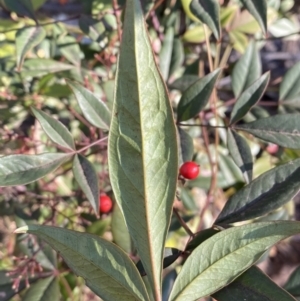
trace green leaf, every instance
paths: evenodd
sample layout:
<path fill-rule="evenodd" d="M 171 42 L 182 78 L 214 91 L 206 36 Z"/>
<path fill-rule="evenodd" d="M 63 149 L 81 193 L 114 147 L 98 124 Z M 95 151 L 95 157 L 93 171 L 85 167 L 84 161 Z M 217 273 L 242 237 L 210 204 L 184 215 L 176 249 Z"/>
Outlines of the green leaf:
<path fill-rule="evenodd" d="M 47 277 L 49 278 L 42 279 L 31 285 L 22 299 L 22 301 L 48 301 L 59 300 L 60 296 L 60 291 L 58 282 L 57 278 L 53 277 Z"/>
<path fill-rule="evenodd" d="M 115 203 L 112 214 L 111 229 L 113 237 L 113 241 L 127 253 L 129 253 L 132 251 L 131 238 L 126 225 L 125 222 L 124 217 L 117 203 L 116 205 Z"/>
<path fill-rule="evenodd" d="M 263 75 L 251 85 L 244 91 L 242 93 L 238 99 L 237 100 L 232 110 L 231 115 L 230 123 L 232 124 L 237 122 L 247 114 L 251 108 L 253 106 L 258 102 L 264 93 L 269 81 L 270 75 L 269 71 Z"/>
<path fill-rule="evenodd" d="M 179 147 L 178 145 L 179 153 L 179 165 L 187 161 L 191 161 L 193 156 L 194 150 L 193 140 L 191 136 L 184 130 L 178 126 L 177 125 L 178 135 L 178 141 Z"/>
<path fill-rule="evenodd" d="M 26 28 L 26 27 L 18 30 L 16 34 L 16 42 L 17 64 L 17 70 L 20 71 L 22 66 L 22 64 L 26 55 L 31 49 L 37 45 L 45 38 L 46 34 L 46 33 L 43 27 L 32 27 Z"/>
<path fill-rule="evenodd" d="M 163 268 L 165 268 L 169 266 L 179 258 L 179 256 L 181 256 L 183 252 L 175 248 L 165 248 L 164 252 L 163 263 Z M 142 276 L 148 275 L 147 274 L 145 270 L 141 261 L 139 260 L 136 265 L 137 268 Z"/>
<path fill-rule="evenodd" d="M 244 138 L 231 129 L 228 129 L 227 139 L 228 149 L 231 155 L 233 160 L 241 170 L 245 179 L 247 183 L 251 182 L 252 178 L 253 166 L 253 161 L 251 152 L 250 148 Z"/>
<path fill-rule="evenodd" d="M 243 300 L 252 301 L 296 301 L 296 299 L 291 296 L 284 290 L 276 284 L 265 274 L 261 270 L 255 266 L 253 266 L 236 279 L 236 280 L 218 292 L 213 295 L 213 298 L 219 301 L 239 301 Z"/>
<path fill-rule="evenodd" d="M 191 241 L 187 244 L 185 252 L 186 251 L 192 251 L 209 238 L 216 234 L 216 233 L 220 232 L 220 230 L 216 228 L 207 228 L 209 229 L 205 229 L 196 234 Z"/>
<path fill-rule="evenodd" d="M 149 300 L 142 280 L 134 264 L 124 252 L 114 244 L 103 239 L 95 235 L 83 233 L 56 227 L 35 225 L 29 225 L 16 230 L 15 233 L 22 233 L 27 232 L 35 235 L 44 240 L 61 255 L 73 272 L 85 279 L 87 286 L 96 294 L 105 300 L 119 300 L 121 295 L 123 300 Z"/>
<path fill-rule="evenodd" d="M 297 112 L 296 114 L 282 114 L 260 119 L 252 122 L 240 125 L 234 125 L 233 129 L 245 131 L 263 140 L 277 144 L 280 146 L 289 148 L 294 149 L 300 149 L 300 116 Z"/>
<path fill-rule="evenodd" d="M 21 72 L 22 76 L 34 76 L 36 77 L 46 75 L 46 74 L 60 72 L 72 69 L 74 66 L 49 59 L 43 59 L 37 58 L 35 59 L 28 59 L 24 62 L 23 67 Z"/>
<path fill-rule="evenodd" d="M 167 301 L 169 297 L 171 291 L 174 283 L 177 276 L 177 273 L 175 269 L 173 269 L 164 277 L 162 287 L 162 301 Z"/>
<path fill-rule="evenodd" d="M 258 177 L 249 184 L 240 190 L 229 199 L 215 222 L 217 224 L 232 223 L 247 220 L 261 216 L 280 207 L 292 199 L 296 195 L 300 188 L 300 158 L 272 169 Z"/>
<path fill-rule="evenodd" d="M 280 85 L 279 94 L 279 98 L 281 101 L 292 100 L 297 99 L 300 95 L 300 62 L 296 64 L 286 72 Z"/>
<path fill-rule="evenodd" d="M 170 87 L 170 89 L 175 89 L 180 91 L 183 92 L 193 84 L 199 80 L 199 77 L 196 75 L 183 75 L 183 76 L 179 78 L 169 85 Z"/>
<path fill-rule="evenodd" d="M 232 72 L 232 86 L 234 94 L 236 98 L 244 91 L 255 81 L 260 77 L 262 68 L 259 53 L 256 46 L 255 42 L 250 42 L 245 53 L 238 61 L 235 65 Z"/>
<path fill-rule="evenodd" d="M 34 10 L 34 8 L 31 0 L 3 0 L 5 5 L 7 9 L 12 11 L 20 15 L 25 15 L 31 18 L 36 21 Z"/>
<path fill-rule="evenodd" d="M 79 18 L 78 23 L 81 30 L 93 40 L 99 42 L 104 38 L 105 31 L 106 29 L 102 21 L 102 20 L 95 19 L 90 17 L 90 16 L 85 15 L 81 15 Z"/>
<path fill-rule="evenodd" d="M 177 70 L 177 69 L 181 67 L 185 59 L 185 56 L 183 44 L 182 40 L 178 38 L 174 38 L 173 44 L 173 48 L 171 60 L 170 67 L 169 75 L 172 76 Z"/>
<path fill-rule="evenodd" d="M 265 35 L 267 31 L 267 5 L 266 0 L 241 0 L 241 1 L 245 7 L 253 16 L 256 19 L 264 33 Z"/>
<path fill-rule="evenodd" d="M 21 185 L 30 183 L 39 179 L 52 172 L 69 159 L 70 155 L 62 153 L 45 153 L 38 155 L 11 155 L 5 156 L 0 158 L 0 187 L 3 186 Z"/>
<path fill-rule="evenodd" d="M 64 124 L 63 124 L 58 120 L 55 119 L 49 115 L 40 110 L 33 107 L 31 107 L 31 109 L 35 117 L 37 118 L 45 132 L 53 142 L 63 147 L 71 150 L 75 150 L 75 146 L 73 138 L 71 134 Z"/>
<path fill-rule="evenodd" d="M 69 35 L 65 36 L 64 34 L 58 41 L 59 50 L 64 57 L 70 62 L 76 66 L 79 67 L 81 63 L 81 52 L 78 41 L 77 41 L 75 37 Z"/>
<path fill-rule="evenodd" d="M 178 156 L 176 130 L 172 110 L 165 85 L 158 70 L 152 53 L 152 49 L 143 18 L 143 14 L 139 0 L 128 0 L 124 20 L 123 34 L 115 85 L 115 99 L 111 127 L 109 135 L 108 158 L 111 182 L 116 199 L 124 215 L 129 231 L 150 281 L 156 299 L 161 299 L 161 279 L 162 261 L 165 241 L 171 216 L 177 181 L 178 167 Z"/>
<path fill-rule="evenodd" d="M 106 130 L 109 130 L 111 117 L 111 113 L 106 104 L 100 99 L 90 91 L 78 83 L 74 82 L 68 80 L 67 82 L 74 94 L 78 102 L 83 114 L 88 121 L 96 127 Z"/>
<path fill-rule="evenodd" d="M 161 50 L 159 54 L 159 61 L 160 71 L 163 79 L 166 80 L 168 79 L 170 68 L 172 54 L 174 37 L 174 29 L 173 27 L 169 27 L 166 31 L 163 42 Z"/>
<path fill-rule="evenodd" d="M 218 77 L 221 71 L 222 70 L 218 69 L 209 74 L 202 78 L 197 81 L 184 91 L 177 108 L 178 113 L 177 120 L 178 122 L 187 120 L 192 118 L 198 114 L 202 109 L 204 109 L 208 102 Z"/>
<path fill-rule="evenodd" d="M 300 295 L 300 267 L 297 267 L 293 272 L 287 281 L 284 286 L 284 289 L 294 296 L 299 297 Z"/>
<path fill-rule="evenodd" d="M 221 33 L 220 24 L 220 18 L 219 5 L 218 1 L 214 0 L 192 0 L 190 4 L 190 9 L 193 14 L 202 22 L 206 24 L 212 31 L 216 39 L 219 40 L 220 38 L 220 31 Z"/>
<path fill-rule="evenodd" d="M 281 240 L 300 232 L 300 222 L 282 221 L 280 222 L 266 222 L 250 224 L 231 228 L 216 234 L 201 244 L 191 254 L 184 264 L 175 282 L 169 301 L 192 301 L 212 294 L 232 282 L 258 260 L 264 253 L 269 248 Z"/>
<path fill-rule="evenodd" d="M 74 176 L 79 185 L 85 194 L 90 203 L 97 215 L 99 211 L 99 196 L 100 198 L 99 190 L 98 177 L 96 172 L 93 166 L 83 155 L 78 154 L 74 157 L 73 166 L 73 170 Z"/>

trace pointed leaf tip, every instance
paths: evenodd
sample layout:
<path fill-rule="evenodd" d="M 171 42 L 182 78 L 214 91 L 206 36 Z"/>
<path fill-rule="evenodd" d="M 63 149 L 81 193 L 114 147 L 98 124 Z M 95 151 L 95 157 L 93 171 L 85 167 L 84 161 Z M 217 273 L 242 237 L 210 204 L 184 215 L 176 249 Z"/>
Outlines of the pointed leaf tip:
<path fill-rule="evenodd" d="M 13 233 L 17 234 L 26 233 L 27 233 L 28 229 L 28 226 L 22 226 L 24 227 L 20 227 L 13 231 Z"/>

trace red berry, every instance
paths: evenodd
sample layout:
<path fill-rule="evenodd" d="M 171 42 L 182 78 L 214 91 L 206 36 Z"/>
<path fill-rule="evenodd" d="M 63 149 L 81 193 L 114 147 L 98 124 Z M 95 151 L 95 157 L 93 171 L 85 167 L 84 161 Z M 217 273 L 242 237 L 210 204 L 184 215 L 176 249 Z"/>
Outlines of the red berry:
<path fill-rule="evenodd" d="M 113 204 L 111 198 L 105 194 L 101 194 L 99 200 L 99 209 L 100 213 L 108 213 L 112 208 Z"/>
<path fill-rule="evenodd" d="M 195 162 L 189 161 L 184 163 L 183 164 L 180 168 L 180 175 L 185 178 L 190 180 L 194 179 L 198 177 L 200 171 L 200 167 Z"/>
<path fill-rule="evenodd" d="M 270 143 L 266 148 L 266 150 L 269 154 L 273 155 L 277 153 L 279 149 L 279 146 L 275 144 Z"/>

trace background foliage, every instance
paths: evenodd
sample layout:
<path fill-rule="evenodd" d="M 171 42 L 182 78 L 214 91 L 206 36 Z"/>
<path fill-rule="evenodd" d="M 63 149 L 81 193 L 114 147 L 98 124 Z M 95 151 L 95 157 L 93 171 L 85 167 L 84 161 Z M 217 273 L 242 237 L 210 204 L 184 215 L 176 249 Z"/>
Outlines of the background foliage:
<path fill-rule="evenodd" d="M 12 235 L 12 231 L 26 224 L 33 225 L 32 231 L 40 231 L 35 224 L 59 226 L 66 229 L 86 232 L 97 235 L 96 241 L 116 243 L 135 262 L 141 275 L 150 274 L 150 264 L 140 264 L 137 250 L 141 253 L 134 237 L 134 246 L 117 203 L 111 213 L 99 215 L 99 193 L 104 192 L 114 198 L 108 171 L 107 151 L 117 67 L 124 16 L 124 1 L 92 1 L 51 3 L 41 0 L 1 0 L 3 9 L 0 21 L 0 151 L 2 156 L 0 160 L 0 202 L 1 245 L 0 258 L 0 300 L 95 300 L 99 299 L 84 285 L 84 279 L 76 277 L 66 264 L 71 264 L 60 249 L 64 260 L 39 238 L 26 234 Z M 172 218 L 166 241 L 167 248 L 156 253 L 164 252 L 163 300 L 167 300 L 181 264 L 186 260 L 184 269 L 189 270 L 194 264 L 188 256 L 193 249 L 198 248 L 193 254 L 211 252 L 213 240 L 200 244 L 217 233 L 222 243 L 222 226 L 256 218 L 255 222 L 293 219 L 295 214 L 292 200 L 299 190 L 299 125 L 300 69 L 299 56 L 287 47 L 297 43 L 299 32 L 298 8 L 294 1 L 263 1 L 219 1 L 208 1 L 204 11 L 200 1 L 172 1 L 142 2 L 154 56 L 167 87 L 175 115 L 178 141 L 172 140 L 174 153 L 178 147 L 179 161 L 174 154 L 169 173 L 177 173 L 177 165 L 193 159 L 201 166 L 201 174 L 196 180 L 179 182 Z M 240 287 L 259 298 L 266 287 L 275 300 L 295 300 L 284 291 L 280 289 L 256 267 L 253 267 L 224 289 L 211 296 L 217 300 L 240 300 Z M 117 252 L 108 245 L 112 258 L 122 258 L 128 266 L 122 274 L 132 270 L 131 276 L 123 279 L 135 296 L 147 299 L 143 284 L 134 266 L 121 251 Z M 262 244 L 258 240 L 249 245 L 262 255 L 267 248 L 286 236 L 299 233 L 299 229 L 287 221 L 283 224 L 281 236 Z M 300 296 L 298 269 L 283 286 L 296 297 Z M 264 233 L 263 224 L 242 225 L 244 231 Z M 242 273 L 245 266 L 242 258 L 238 259 L 237 245 L 232 245 L 231 255 L 239 260 Z M 125 54 L 122 63 L 133 74 L 132 59 Z M 186 279 L 177 277 L 178 291 L 186 286 Z M 147 288 L 159 281 L 143 278 Z M 135 206 L 127 211 L 139 215 L 142 209 Z M 145 51 L 144 44 L 138 44 L 137 57 Z M 227 232 L 233 240 L 238 230 L 234 228 Z M 97 294 L 98 284 L 87 283 Z M 264 284 L 264 290 L 256 286 L 253 279 Z M 157 229 L 152 233 L 145 233 L 152 239 L 157 236 Z M 143 116 L 146 124 L 154 115 Z M 150 175 L 150 180 L 159 172 L 155 169 Z M 168 183 L 162 171 L 159 179 Z M 113 266 L 106 266 L 102 272 L 112 270 Z M 145 85 L 151 84 L 149 75 L 145 80 Z M 177 134 L 168 127 L 171 137 Z M 100 258 L 84 258 L 88 262 Z M 59 234 L 62 244 L 66 239 Z M 171 298 L 178 295 L 174 289 Z M 54 4 L 57 11 L 50 11 Z M 219 227 L 210 228 L 215 222 Z M 152 220 L 153 227 L 158 223 Z"/>

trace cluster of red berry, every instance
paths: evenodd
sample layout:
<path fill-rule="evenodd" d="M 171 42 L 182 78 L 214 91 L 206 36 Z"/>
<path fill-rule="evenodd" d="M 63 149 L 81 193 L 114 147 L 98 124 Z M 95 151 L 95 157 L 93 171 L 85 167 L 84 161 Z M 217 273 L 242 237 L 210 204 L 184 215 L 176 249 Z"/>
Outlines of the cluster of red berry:
<path fill-rule="evenodd" d="M 195 162 L 189 161 L 184 163 L 183 163 L 179 170 L 180 176 L 181 176 L 186 179 L 192 180 L 198 177 L 200 171 L 200 167 Z M 110 212 L 113 206 L 113 203 L 111 199 L 107 194 L 103 193 L 100 195 L 99 202 L 99 209 L 100 213 L 104 214 Z"/>

